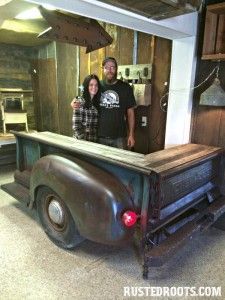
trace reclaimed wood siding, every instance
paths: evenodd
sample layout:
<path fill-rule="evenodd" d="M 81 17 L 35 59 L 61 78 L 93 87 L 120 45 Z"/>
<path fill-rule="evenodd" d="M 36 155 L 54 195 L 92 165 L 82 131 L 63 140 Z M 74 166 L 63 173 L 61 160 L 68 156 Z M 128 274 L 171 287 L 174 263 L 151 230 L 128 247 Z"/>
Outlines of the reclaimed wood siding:
<path fill-rule="evenodd" d="M 207 145 L 225 147 L 225 107 L 203 106 L 199 105 L 200 97 L 202 92 L 203 92 L 212 84 L 215 77 L 215 74 L 194 92 L 193 104 L 192 135 L 191 141 L 194 143 L 204 144 Z M 216 62 L 208 61 L 200 61 L 196 81 L 195 85 L 196 85 L 204 81 L 205 78 L 210 74 L 217 64 Z M 225 62 L 220 62 L 220 66 L 219 77 L 221 86 L 225 91 L 225 77 L 222 75 L 225 74 Z"/>
<path fill-rule="evenodd" d="M 36 71 L 33 75 L 34 96 L 35 102 L 35 107 L 37 122 L 37 129 L 41 131 L 46 131 L 59 132 L 58 104 L 57 86 L 56 79 L 56 64 L 55 59 L 52 58 L 48 59 L 39 59 L 38 61 L 34 62 L 34 66 Z"/>
<path fill-rule="evenodd" d="M 72 110 L 70 104 L 72 99 L 77 95 L 78 91 L 78 80 L 79 70 L 77 70 L 78 51 L 79 51 L 78 47 L 74 45 L 59 43 L 56 44 L 57 66 L 57 79 L 58 101 L 58 109 L 59 131 L 60 133 L 65 135 L 72 136 L 72 128 L 71 124 L 72 120 Z"/>
<path fill-rule="evenodd" d="M 166 81 L 169 85 L 170 71 L 170 66 L 172 47 L 172 41 L 158 37 L 156 37 L 155 40 L 153 62 L 152 85 L 153 86 L 152 93 L 152 103 L 150 113 L 150 148 L 149 146 L 150 152 L 154 152 L 160 150 L 164 148 L 165 139 L 166 119 L 167 114 L 161 108 L 160 102 L 163 95 L 167 92 L 169 86 L 165 86 Z"/>
<path fill-rule="evenodd" d="M 71 100 L 78 94 L 79 72 L 78 52 L 79 50 L 77 46 L 64 43 L 57 43 L 53 42 L 39 48 L 39 59 L 33 62 L 33 68 L 36 69 L 36 73 L 32 73 L 34 89 L 35 91 L 35 110 L 38 122 L 37 125 L 37 130 L 42 131 L 47 130 L 65 135 L 72 136 L 72 110 L 70 104 Z"/>
<path fill-rule="evenodd" d="M 9 45 L 0 43 L 0 88 L 13 88 L 32 89 L 31 72 L 31 62 L 37 55 L 37 50 L 31 47 L 25 47 L 14 45 Z M 36 125 L 34 111 L 34 105 L 33 98 L 32 94 L 24 94 L 24 109 L 26 109 L 28 114 L 28 125 L 30 129 L 36 129 Z M 0 121 L 0 130 L 2 130 L 2 125 Z M 11 129 L 15 127 L 15 125 L 11 125 Z"/>
<path fill-rule="evenodd" d="M 204 37 L 205 21 L 207 22 L 205 14 L 206 6 L 212 4 L 219 3 L 223 1 L 213 0 L 205 0 L 205 8 L 203 5 L 203 11 L 202 18 L 200 23 L 199 32 L 199 37 L 198 50 L 197 54 L 198 60 L 196 75 L 195 86 L 196 86 L 203 82 L 205 82 L 202 85 L 195 89 L 193 99 L 192 122 L 191 138 L 191 142 L 196 143 L 214 146 L 225 147 L 225 107 L 201 106 L 199 104 L 201 93 L 205 91 L 212 84 L 214 79 L 216 75 L 215 73 L 210 76 L 206 82 L 204 81 L 216 66 L 220 65 L 219 76 L 221 86 L 225 91 L 225 61 L 201 60 L 202 54 L 206 53 L 206 45 L 210 50 L 210 47 L 215 47 L 215 43 L 213 41 L 213 37 L 206 42 L 210 42 L 204 45 L 203 38 Z M 209 36 L 213 34 L 212 32 L 206 32 Z"/>

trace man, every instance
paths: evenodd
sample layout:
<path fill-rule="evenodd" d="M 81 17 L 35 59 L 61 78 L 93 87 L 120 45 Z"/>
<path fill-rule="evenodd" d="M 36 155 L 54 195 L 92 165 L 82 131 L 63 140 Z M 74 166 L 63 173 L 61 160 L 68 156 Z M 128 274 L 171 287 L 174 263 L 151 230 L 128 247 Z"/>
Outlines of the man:
<path fill-rule="evenodd" d="M 102 87 L 102 95 L 100 100 L 99 109 L 98 134 L 98 142 L 102 144 L 124 149 L 133 147 L 135 143 L 134 136 L 134 129 L 135 123 L 134 108 L 136 104 L 134 96 L 133 91 L 129 84 L 117 79 L 117 63 L 114 57 L 108 57 L 103 60 L 102 64 L 104 75 L 104 79 L 101 83 Z M 71 106 L 76 107 L 73 100 Z"/>

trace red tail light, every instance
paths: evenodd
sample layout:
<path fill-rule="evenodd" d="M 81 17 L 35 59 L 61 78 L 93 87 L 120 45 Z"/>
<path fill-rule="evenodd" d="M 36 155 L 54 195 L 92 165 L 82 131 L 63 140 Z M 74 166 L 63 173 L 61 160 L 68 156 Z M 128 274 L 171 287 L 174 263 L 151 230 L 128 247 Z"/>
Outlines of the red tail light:
<path fill-rule="evenodd" d="M 129 227 L 133 226 L 136 222 L 137 221 L 137 217 L 138 217 L 136 213 L 132 211 L 126 211 L 122 216 L 122 222 L 123 222 L 125 226 Z"/>

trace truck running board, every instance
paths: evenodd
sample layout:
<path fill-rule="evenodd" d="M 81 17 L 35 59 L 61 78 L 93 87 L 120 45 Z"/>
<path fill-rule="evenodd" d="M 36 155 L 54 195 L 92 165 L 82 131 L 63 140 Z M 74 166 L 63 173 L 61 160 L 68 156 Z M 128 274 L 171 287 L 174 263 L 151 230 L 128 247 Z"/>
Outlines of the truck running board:
<path fill-rule="evenodd" d="M 221 215 L 225 213 L 225 197 L 221 196 L 220 198 L 216 200 L 210 205 L 209 205 L 207 209 L 201 213 L 201 217 L 198 217 L 192 221 L 188 223 L 174 233 L 170 235 L 167 239 L 157 246 L 153 246 L 151 249 L 145 250 L 144 257 L 144 262 L 143 277 L 146 279 L 148 276 L 148 267 L 152 266 L 153 267 L 157 267 L 161 266 L 172 257 L 173 254 L 180 248 L 189 240 L 191 240 L 194 236 L 203 231 L 212 225 Z"/>
<path fill-rule="evenodd" d="M 27 205 L 28 205 L 30 200 L 29 199 L 29 189 L 20 184 L 15 182 L 11 182 L 11 183 L 1 185 L 1 189 L 5 191 L 13 197 L 20 201 L 21 202 L 26 204 Z"/>

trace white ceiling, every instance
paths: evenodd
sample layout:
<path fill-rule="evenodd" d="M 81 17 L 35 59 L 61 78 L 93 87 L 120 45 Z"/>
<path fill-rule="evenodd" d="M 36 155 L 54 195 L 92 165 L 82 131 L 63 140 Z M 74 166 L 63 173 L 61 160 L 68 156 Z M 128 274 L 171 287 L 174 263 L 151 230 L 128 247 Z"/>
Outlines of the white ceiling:
<path fill-rule="evenodd" d="M 64 0 L 0 0 L 0 43 L 18 44 L 28 46 L 34 46 L 49 42 L 44 39 L 37 38 L 37 35 L 49 27 L 47 23 L 44 19 L 28 20 L 16 20 L 15 16 L 19 13 L 29 9 L 33 7 L 37 7 L 42 4 L 50 4 L 54 6 L 59 10 L 63 12 L 70 13 L 74 15 L 79 15 L 114 24 L 135 30 L 144 32 L 162 37 L 167 38 L 172 40 L 196 35 L 197 21 L 197 13 L 192 13 L 164 20 L 156 21 L 120 8 L 95 0 L 72 0 L 68 1 Z"/>

